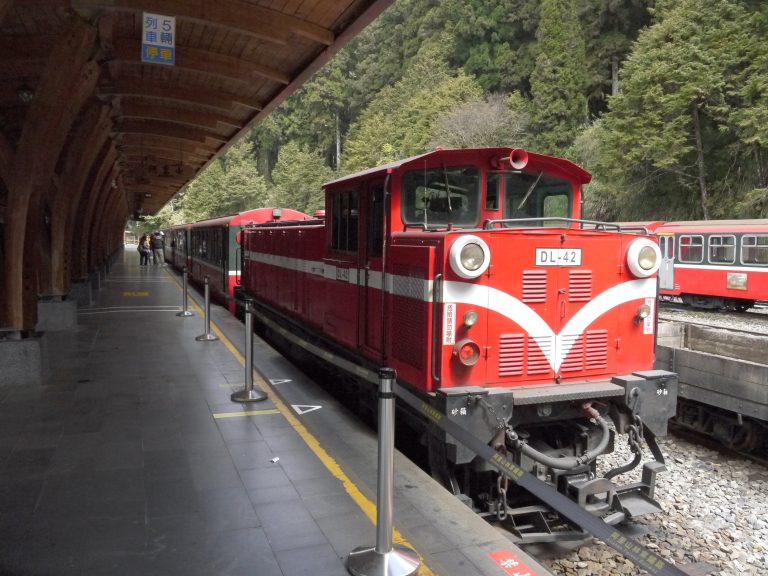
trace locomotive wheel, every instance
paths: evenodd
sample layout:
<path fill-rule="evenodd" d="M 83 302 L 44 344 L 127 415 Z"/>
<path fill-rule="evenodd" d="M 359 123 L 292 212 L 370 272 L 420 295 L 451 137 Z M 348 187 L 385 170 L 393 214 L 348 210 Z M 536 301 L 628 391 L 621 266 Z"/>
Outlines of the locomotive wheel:
<path fill-rule="evenodd" d="M 747 421 L 743 425 L 738 427 L 726 443 L 729 448 L 737 451 L 750 452 L 756 449 L 759 444 L 760 438 L 759 434 L 752 423 Z"/>

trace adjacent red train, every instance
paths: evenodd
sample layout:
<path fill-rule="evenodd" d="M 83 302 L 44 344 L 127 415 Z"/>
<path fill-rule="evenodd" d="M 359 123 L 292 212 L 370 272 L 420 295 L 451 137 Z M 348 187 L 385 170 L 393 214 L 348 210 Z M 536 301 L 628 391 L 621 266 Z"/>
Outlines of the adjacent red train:
<path fill-rule="evenodd" d="M 239 282 L 239 268 L 240 260 L 239 247 L 236 241 L 237 235 L 246 224 L 306 219 L 311 217 L 295 210 L 275 208 L 260 208 L 246 211 L 233 215 L 174 226 L 164 230 L 165 240 L 165 260 L 180 269 L 187 267 L 192 283 L 202 284 L 208 276 L 212 297 L 217 300 L 226 304 L 232 313 L 236 310 L 233 297 L 234 286 Z"/>
<path fill-rule="evenodd" d="M 389 366 L 397 369 L 398 381 L 419 393 L 437 409 L 605 519 L 613 523 L 659 509 L 653 498 L 655 476 L 664 463 L 653 436 L 666 433 L 667 419 L 674 415 L 678 381 L 672 373 L 653 371 L 657 274 L 661 259 L 658 246 L 646 230 L 580 220 L 582 189 L 591 176 L 570 161 L 509 148 L 493 148 L 435 151 L 347 176 L 327 184 L 325 220 L 247 226 L 242 232 L 242 293 L 256 300 L 259 316 L 273 319 L 324 351 L 324 359 L 343 358 L 365 367 Z M 432 472 L 456 493 L 468 496 L 479 512 L 502 519 L 524 541 L 553 540 L 574 535 L 554 530 L 551 511 L 531 503 L 464 447 L 432 427 L 424 427 Z M 610 479 L 639 465 L 639 455 L 626 467 L 597 478 L 596 457 L 613 449 L 614 431 L 626 434 L 637 455 L 642 431 L 657 460 L 645 464 L 641 481 L 618 487 Z M 361 384 L 353 393 L 366 395 Z"/>
<path fill-rule="evenodd" d="M 743 311 L 754 306 L 756 301 L 768 301 L 768 220 L 723 220 L 719 221 L 704 221 L 658 222 L 649 224 L 649 228 L 658 234 L 662 257 L 662 265 L 659 273 L 660 293 L 664 296 L 677 297 L 690 306 L 709 309 L 726 308 Z"/>

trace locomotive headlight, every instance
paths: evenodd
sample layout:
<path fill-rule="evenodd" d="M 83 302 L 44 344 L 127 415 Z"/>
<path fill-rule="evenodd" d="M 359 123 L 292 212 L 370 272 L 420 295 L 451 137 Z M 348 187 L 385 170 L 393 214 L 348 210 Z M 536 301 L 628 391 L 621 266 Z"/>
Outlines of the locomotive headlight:
<path fill-rule="evenodd" d="M 476 343 L 468 339 L 464 339 L 456 344 L 453 351 L 453 355 L 465 366 L 472 366 L 476 364 L 480 357 L 480 348 Z"/>
<path fill-rule="evenodd" d="M 449 254 L 449 259 L 452 270 L 460 277 L 468 279 L 473 279 L 482 275 L 487 269 L 490 263 L 490 251 L 488 245 L 479 237 L 472 235 L 465 235 L 456 239 L 451 247 Z"/>
<path fill-rule="evenodd" d="M 469 327 L 473 326 L 477 322 L 478 318 L 478 314 L 473 310 L 469 310 L 464 314 L 463 318 L 463 322 L 464 326 Z"/>
<path fill-rule="evenodd" d="M 477 244 L 471 243 L 464 246 L 461 251 L 460 256 L 462 266 L 466 269 L 473 272 L 480 268 L 484 261 L 484 255 L 482 247 Z"/>
<path fill-rule="evenodd" d="M 651 313 L 651 308 L 648 304 L 643 304 L 638 307 L 635 318 L 637 324 L 638 323 L 645 319 L 649 317 Z"/>
<path fill-rule="evenodd" d="M 649 246 L 644 246 L 640 251 L 638 258 L 638 262 L 641 268 L 645 270 L 649 270 L 653 268 L 657 261 L 657 255 L 655 251 Z"/>
<path fill-rule="evenodd" d="M 649 277 L 658 271 L 661 263 L 661 253 L 657 244 L 649 239 L 644 238 L 635 240 L 630 244 L 627 253 L 627 264 L 630 271 L 635 277 L 642 278 Z"/>

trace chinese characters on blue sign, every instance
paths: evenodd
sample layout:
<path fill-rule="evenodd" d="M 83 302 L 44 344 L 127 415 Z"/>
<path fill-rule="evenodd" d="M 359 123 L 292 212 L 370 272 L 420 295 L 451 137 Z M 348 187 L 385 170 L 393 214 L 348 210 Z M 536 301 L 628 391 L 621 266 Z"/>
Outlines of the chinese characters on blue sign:
<path fill-rule="evenodd" d="M 146 62 L 171 65 L 175 64 L 175 17 L 166 16 L 144 12 L 143 17 L 142 54 L 141 56 L 142 62 Z"/>

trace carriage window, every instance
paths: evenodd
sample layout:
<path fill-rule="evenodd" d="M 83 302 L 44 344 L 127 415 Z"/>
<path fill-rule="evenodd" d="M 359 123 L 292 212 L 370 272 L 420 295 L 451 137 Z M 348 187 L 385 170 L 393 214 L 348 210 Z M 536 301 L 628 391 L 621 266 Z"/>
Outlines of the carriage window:
<path fill-rule="evenodd" d="M 504 180 L 504 196 L 503 215 L 504 219 L 524 219 L 553 217 L 566 218 L 571 216 L 572 187 L 571 182 L 540 173 L 506 173 Z M 511 226 L 563 226 L 561 222 L 554 221 L 546 222 L 537 223 L 523 222 L 519 224 L 507 223 Z"/>
<path fill-rule="evenodd" d="M 731 264 L 735 262 L 735 246 L 736 242 L 734 236 L 721 236 L 709 236 L 708 242 L 709 244 L 709 261 L 712 263 L 726 263 Z"/>
<path fill-rule="evenodd" d="M 332 227 L 331 248 L 336 250 L 350 252 L 356 252 L 358 247 L 358 194 L 356 190 L 337 193 L 333 196 L 332 207 Z"/>
<path fill-rule="evenodd" d="M 768 266 L 768 235 L 745 235 L 742 237 L 741 258 L 742 264 L 746 264 L 758 266 Z"/>
<path fill-rule="evenodd" d="M 426 227 L 454 225 L 469 227 L 477 225 L 479 219 L 480 181 L 478 169 L 471 167 L 457 167 L 453 166 L 411 171 L 404 174 L 401 184 L 402 217 L 405 224 L 422 224 Z"/>
<path fill-rule="evenodd" d="M 681 235 L 679 242 L 679 261 L 682 263 L 699 263 L 703 262 L 703 237 L 699 236 Z"/>

